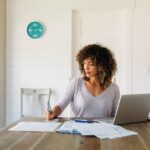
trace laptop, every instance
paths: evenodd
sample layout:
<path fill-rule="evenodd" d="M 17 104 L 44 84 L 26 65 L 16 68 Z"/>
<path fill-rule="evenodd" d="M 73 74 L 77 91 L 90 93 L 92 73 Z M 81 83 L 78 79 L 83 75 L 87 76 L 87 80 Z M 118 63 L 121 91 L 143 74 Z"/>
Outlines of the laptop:
<path fill-rule="evenodd" d="M 135 123 L 139 122 L 146 121 L 149 119 L 150 107 L 150 94 L 132 94 L 130 95 L 122 95 L 118 104 L 114 119 L 113 120 L 113 124 L 124 124 Z"/>
<path fill-rule="evenodd" d="M 118 125 L 123 124 L 127 124 L 140 122 L 150 120 L 150 94 L 131 94 L 129 95 L 122 95 L 118 104 L 116 111 L 115 116 L 114 118 L 96 119 L 95 121 L 100 122 L 102 122 L 114 124 Z"/>

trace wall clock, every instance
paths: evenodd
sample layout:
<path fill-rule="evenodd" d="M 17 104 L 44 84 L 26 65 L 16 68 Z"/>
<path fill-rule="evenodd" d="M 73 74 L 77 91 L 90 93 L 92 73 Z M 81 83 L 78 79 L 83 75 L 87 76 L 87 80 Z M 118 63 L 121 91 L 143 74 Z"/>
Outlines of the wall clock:
<path fill-rule="evenodd" d="M 39 38 L 43 35 L 44 31 L 43 25 L 39 22 L 32 22 L 28 24 L 27 28 L 27 32 L 28 36 L 34 39 L 35 39 Z"/>

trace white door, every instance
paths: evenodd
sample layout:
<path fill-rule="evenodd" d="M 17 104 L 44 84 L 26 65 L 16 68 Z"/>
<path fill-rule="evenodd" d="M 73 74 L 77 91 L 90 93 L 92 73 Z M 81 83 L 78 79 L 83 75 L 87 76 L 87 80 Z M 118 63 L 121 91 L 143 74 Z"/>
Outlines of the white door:
<path fill-rule="evenodd" d="M 118 66 L 118 71 L 115 78 L 116 83 L 118 84 L 120 88 L 121 94 L 130 93 L 131 91 L 131 76 L 132 70 L 131 72 L 132 66 L 131 61 L 132 53 L 130 44 L 131 34 L 130 30 L 131 28 L 131 23 L 130 19 L 131 17 L 131 13 L 127 10 L 107 10 L 103 9 L 105 10 L 95 11 L 74 11 L 73 14 L 73 63 L 72 61 L 73 66 L 72 75 L 74 77 L 80 76 L 80 71 L 79 73 L 78 65 L 75 60 L 75 57 L 79 49 L 84 46 L 88 44 L 97 43 L 102 44 L 102 45 L 107 47 L 113 51 L 117 60 Z"/>

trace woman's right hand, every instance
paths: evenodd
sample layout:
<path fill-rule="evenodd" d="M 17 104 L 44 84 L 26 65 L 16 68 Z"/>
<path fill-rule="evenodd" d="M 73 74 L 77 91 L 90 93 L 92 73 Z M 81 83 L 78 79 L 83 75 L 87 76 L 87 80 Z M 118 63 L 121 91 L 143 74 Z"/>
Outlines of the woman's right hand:
<path fill-rule="evenodd" d="M 52 120 L 56 118 L 58 118 L 56 117 L 60 115 L 62 111 L 60 107 L 56 105 L 57 106 L 53 106 L 55 107 L 51 110 L 53 111 L 47 111 L 47 109 L 44 113 L 44 118 L 47 120 Z"/>
<path fill-rule="evenodd" d="M 53 112 L 54 111 L 47 112 L 49 111 L 45 111 L 44 114 L 44 118 L 47 120 L 52 120 L 56 118 L 56 117 Z"/>

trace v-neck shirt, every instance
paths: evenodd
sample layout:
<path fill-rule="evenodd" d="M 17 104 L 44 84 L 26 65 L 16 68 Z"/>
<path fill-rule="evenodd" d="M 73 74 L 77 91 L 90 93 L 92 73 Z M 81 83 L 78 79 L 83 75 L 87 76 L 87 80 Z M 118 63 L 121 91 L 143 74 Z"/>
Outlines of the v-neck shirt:
<path fill-rule="evenodd" d="M 120 98 L 120 92 L 118 86 L 114 83 L 110 83 L 110 85 L 102 92 L 97 96 L 94 96 L 90 93 L 85 84 L 85 80 L 82 77 L 78 78 L 73 79 L 67 87 L 63 95 L 60 100 L 57 104 L 62 110 L 63 111 L 70 102 L 73 115 L 73 117 L 77 117 L 96 118 L 102 118 L 113 117 L 115 113 L 118 102 Z"/>

